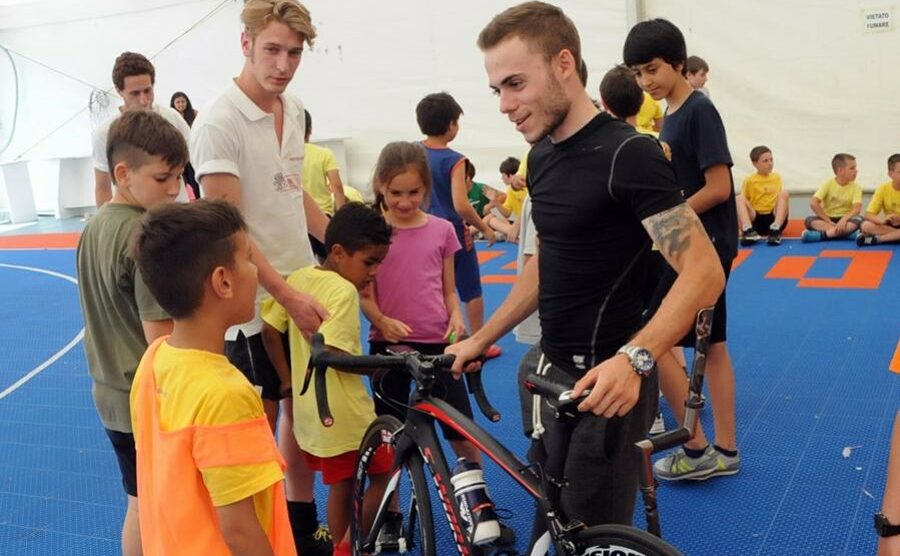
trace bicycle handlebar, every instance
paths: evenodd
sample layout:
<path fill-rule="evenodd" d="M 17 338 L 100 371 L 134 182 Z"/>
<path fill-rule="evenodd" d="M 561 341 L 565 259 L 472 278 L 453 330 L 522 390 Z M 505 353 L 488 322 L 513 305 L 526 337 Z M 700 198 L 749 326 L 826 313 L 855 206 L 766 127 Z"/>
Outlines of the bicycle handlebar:
<path fill-rule="evenodd" d="M 316 376 L 315 387 L 316 401 L 320 422 L 326 427 L 333 426 L 334 420 L 328 404 L 325 374 L 327 367 L 402 370 L 411 375 L 418 385 L 430 387 L 434 379 L 433 370 L 450 370 L 455 360 L 455 356 L 451 354 L 433 355 L 424 355 L 414 351 L 395 355 L 379 355 L 359 356 L 338 354 L 327 351 L 323 335 L 319 332 L 311 337 L 311 354 L 310 363 L 300 395 L 306 394 L 313 370 Z M 473 395 L 482 413 L 493 422 L 499 421 L 502 415 L 491 405 L 486 396 L 481 379 L 481 370 L 466 374 L 466 381 L 469 392 Z"/>

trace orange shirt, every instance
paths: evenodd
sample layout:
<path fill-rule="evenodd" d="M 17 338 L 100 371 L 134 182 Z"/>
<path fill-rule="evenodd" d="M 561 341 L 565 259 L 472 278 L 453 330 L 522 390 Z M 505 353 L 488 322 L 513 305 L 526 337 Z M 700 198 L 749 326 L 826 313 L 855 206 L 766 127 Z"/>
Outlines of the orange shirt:
<path fill-rule="evenodd" d="M 220 530 L 213 494 L 207 486 L 209 472 L 226 469 L 276 464 L 282 473 L 285 465 L 278 451 L 264 413 L 257 418 L 213 425 L 197 424 L 168 430 L 160 421 L 169 397 L 178 397 L 177 393 L 158 388 L 156 373 L 157 356 L 162 346 L 169 364 L 183 351 L 186 359 L 218 356 L 195 350 L 179 350 L 164 343 L 167 338 L 160 338 L 149 347 L 142 360 L 135 378 L 131 396 L 131 407 L 137 457 L 138 498 L 142 545 L 146 556 L 193 554 L 212 556 L 232 554 Z M 296 556 L 281 476 L 275 475 L 276 480 L 267 479 L 260 498 L 269 502 L 266 508 L 257 508 L 257 516 L 266 515 L 263 526 L 276 555 Z M 221 368 L 199 369 L 195 367 L 189 372 L 209 372 L 219 379 L 232 377 L 228 365 Z M 201 397 L 194 402 L 200 414 L 209 398 Z"/>

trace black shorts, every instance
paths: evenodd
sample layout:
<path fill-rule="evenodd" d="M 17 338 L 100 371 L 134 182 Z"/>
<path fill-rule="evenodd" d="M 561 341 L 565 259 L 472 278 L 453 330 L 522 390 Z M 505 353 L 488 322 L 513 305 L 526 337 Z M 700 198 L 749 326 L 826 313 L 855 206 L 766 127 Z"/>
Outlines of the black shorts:
<path fill-rule="evenodd" d="M 555 411 L 546 402 L 540 403 L 543 432 L 538 439 L 533 440 L 529 453 L 529 461 L 540 466 L 549 477 L 556 479 L 553 483 L 564 485 L 558 493 L 561 507 L 567 518 L 581 521 L 589 526 L 610 523 L 631 525 L 640 478 L 641 461 L 634 443 L 647 437 L 651 425 L 656 415 L 659 391 L 657 372 L 652 372 L 641 384 L 638 402 L 630 412 L 623 416 L 609 419 L 589 413 L 580 414 L 577 418 L 560 420 L 555 417 Z M 545 376 L 549 381 L 574 384 L 576 378 L 550 363 Z M 545 525 L 542 514 L 535 522 L 534 538 Z"/>
<path fill-rule="evenodd" d="M 726 299 L 727 281 L 730 275 L 733 258 L 724 258 L 720 256 L 720 260 L 726 279 L 726 288 L 722 292 L 715 304 L 710 343 L 726 342 L 727 338 L 727 312 Z M 648 314 L 648 320 L 656 311 L 664 298 L 668 293 L 677 278 L 677 274 L 673 268 L 667 265 L 660 280 L 651 308 Z M 688 348 L 694 348 L 696 341 L 693 324 L 690 330 L 677 345 Z"/>
<path fill-rule="evenodd" d="M 136 463 L 136 454 L 134 434 L 104 429 L 113 447 L 122 478 L 123 489 L 130 496 L 137 497 Z"/>
<path fill-rule="evenodd" d="M 235 341 L 226 341 L 225 348 L 225 354 L 229 361 L 243 373 L 252 384 L 262 388 L 261 397 L 268 400 L 278 401 L 284 397 L 280 394 L 281 381 L 276 370 L 270 360 L 264 346 L 261 333 L 246 337 L 240 331 Z"/>
<path fill-rule="evenodd" d="M 376 413 L 380 415 L 392 415 L 403 421 L 406 416 L 406 407 L 408 403 L 411 386 L 411 377 L 401 372 L 389 372 L 372 379 L 372 387 Z M 473 414 L 465 381 L 455 379 L 450 372 L 438 372 L 433 395 L 443 400 L 471 419 Z M 389 348 L 399 345 L 407 346 L 425 355 L 441 355 L 448 344 L 429 344 L 410 342 L 395 344 L 384 342 L 370 342 L 370 354 L 385 354 Z M 452 441 L 465 439 L 465 437 L 449 426 L 439 423 L 445 439 Z M 384 398 L 390 399 L 392 403 L 387 403 Z"/>
<path fill-rule="evenodd" d="M 763 214 L 757 213 L 756 217 L 751 224 L 756 232 L 761 235 L 768 235 L 774 222 L 775 218 L 774 213 Z M 788 218 L 786 218 L 779 228 L 779 232 L 783 232 L 787 225 Z"/>

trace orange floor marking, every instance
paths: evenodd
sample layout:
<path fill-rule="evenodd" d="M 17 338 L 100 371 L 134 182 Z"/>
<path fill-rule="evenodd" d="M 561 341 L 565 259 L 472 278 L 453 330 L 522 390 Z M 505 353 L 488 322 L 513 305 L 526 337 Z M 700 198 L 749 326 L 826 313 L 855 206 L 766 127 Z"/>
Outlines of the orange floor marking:
<path fill-rule="evenodd" d="M 513 262 L 508 263 L 501 268 L 504 270 L 510 270 L 514 271 L 517 270 L 517 262 L 515 261 L 511 261 Z"/>
<path fill-rule="evenodd" d="M 811 267 L 815 261 L 816 257 L 808 256 L 782 256 L 764 277 L 768 279 L 802 279 Z"/>
<path fill-rule="evenodd" d="M 511 284 L 515 283 L 516 279 L 516 275 L 486 275 L 482 277 L 481 282 L 484 284 Z"/>
<path fill-rule="evenodd" d="M 748 249 L 739 249 L 737 255 L 733 261 L 731 269 L 732 271 L 739 267 L 752 253 L 752 250 Z"/>
<path fill-rule="evenodd" d="M 887 269 L 893 252 L 882 251 L 828 250 L 823 250 L 819 256 L 823 258 L 849 258 L 850 262 L 843 276 L 839 278 L 803 278 L 798 282 L 798 287 L 827 288 L 866 289 L 877 289 Z"/>
<path fill-rule="evenodd" d="M 483 264 L 496 258 L 504 254 L 504 251 L 488 251 L 478 250 L 477 253 L 478 263 Z"/>
<path fill-rule="evenodd" d="M 889 370 L 896 373 L 900 374 L 900 341 L 898 341 L 897 348 L 893 357 L 889 365 Z"/>
<path fill-rule="evenodd" d="M 0 249 L 72 249 L 76 247 L 81 233 L 48 233 L 46 234 L 30 234 L 20 235 L 0 236 Z"/>
<path fill-rule="evenodd" d="M 782 233 L 782 237 L 799 238 L 802 234 L 805 229 L 804 219 L 794 219 L 789 221 Z"/>

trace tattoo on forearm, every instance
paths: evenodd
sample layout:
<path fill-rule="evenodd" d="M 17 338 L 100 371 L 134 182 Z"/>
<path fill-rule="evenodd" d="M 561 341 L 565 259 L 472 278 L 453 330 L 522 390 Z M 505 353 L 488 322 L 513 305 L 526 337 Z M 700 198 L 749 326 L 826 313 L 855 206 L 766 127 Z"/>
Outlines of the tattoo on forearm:
<path fill-rule="evenodd" d="M 643 222 L 650 236 L 665 257 L 671 259 L 676 259 L 690 247 L 692 229 L 699 226 L 702 231 L 702 225 L 697 216 L 687 204 L 683 203 L 673 208 L 647 218 Z"/>

